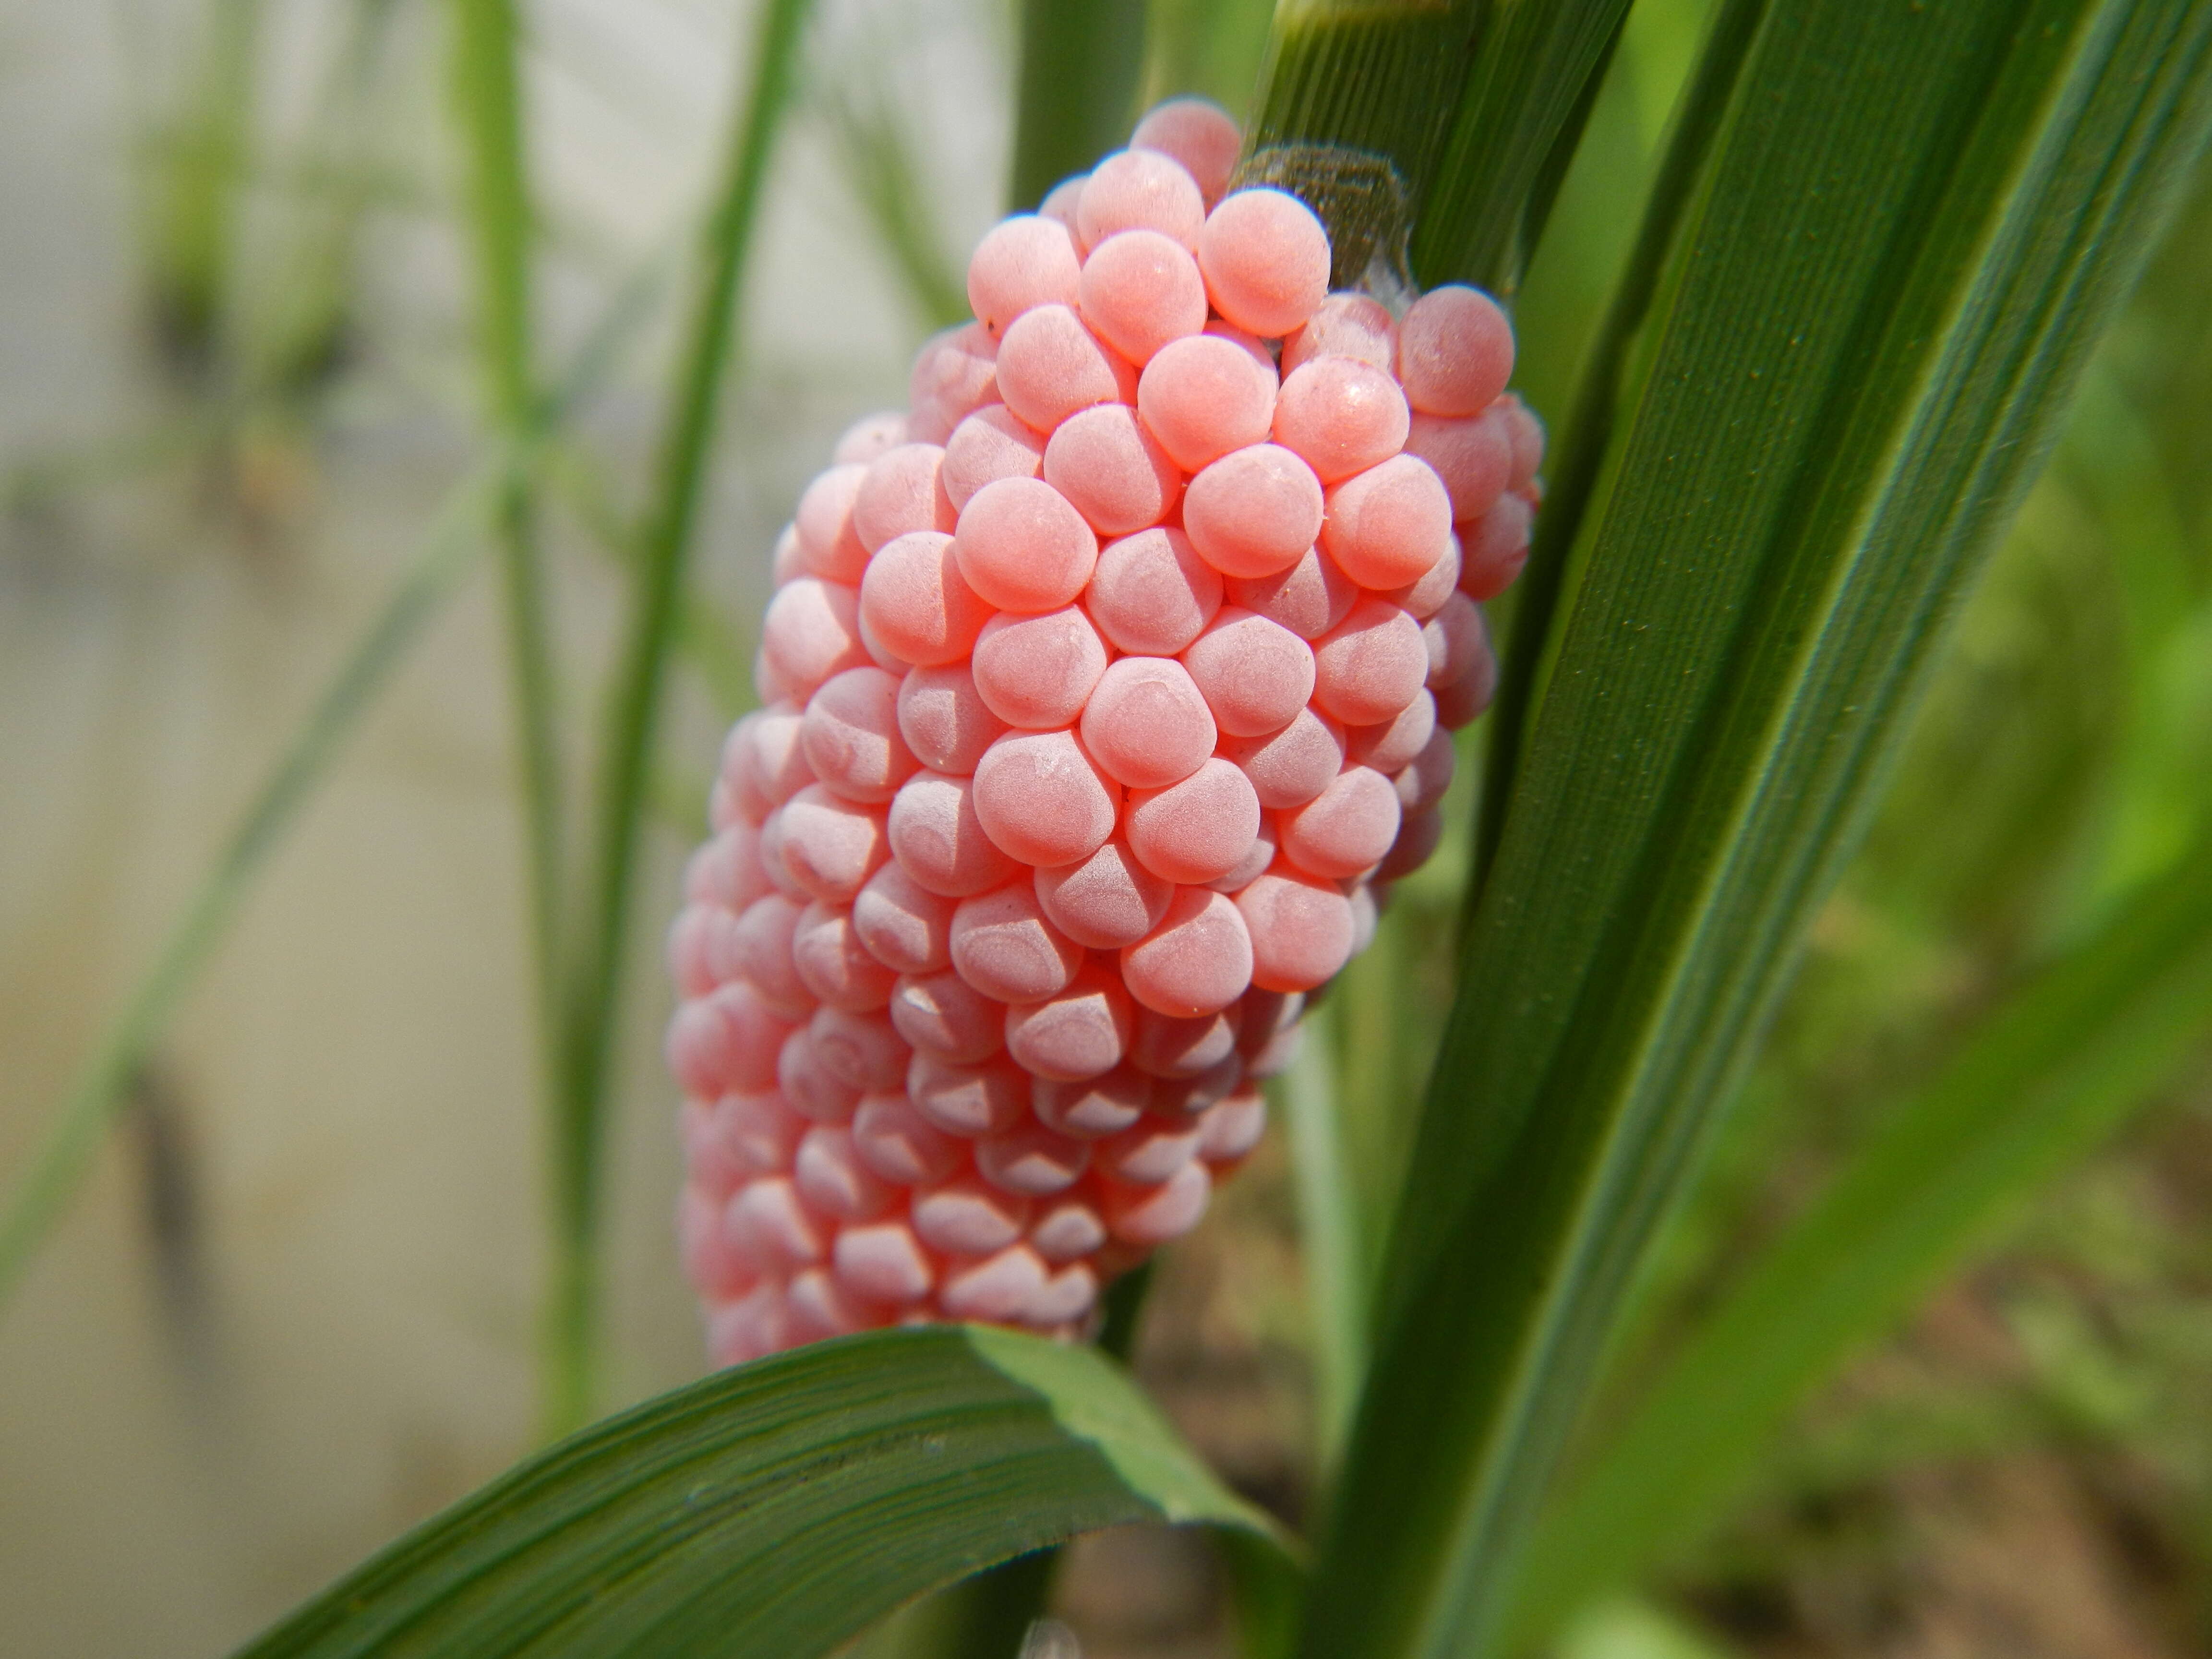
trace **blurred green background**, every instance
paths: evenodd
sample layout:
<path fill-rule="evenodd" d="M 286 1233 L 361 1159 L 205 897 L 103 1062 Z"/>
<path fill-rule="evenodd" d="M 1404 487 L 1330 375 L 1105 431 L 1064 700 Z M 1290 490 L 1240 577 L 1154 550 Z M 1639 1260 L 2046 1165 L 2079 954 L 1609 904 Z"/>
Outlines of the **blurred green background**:
<path fill-rule="evenodd" d="M 232 821 L 471 461 L 477 414 L 441 9 L 423 0 L 16 0 L 0 18 L 0 1176 L 11 1176 Z M 495 1473 L 531 1444 L 543 1173 L 497 606 L 481 576 L 437 622 L 289 836 L 137 1085 L 89 1186 L 0 1320 L 0 1652 L 89 1656 L 218 1653 L 401 1528 Z M 2212 823 L 2212 182 L 2197 188 L 2088 378 L 2063 445 L 1966 614 L 1868 847 L 1818 924 L 1802 972 L 1696 1193 L 1652 1265 L 1613 1387 L 1620 1401 L 1866 1133 L 1924 1082 L 2024 975 L 2097 925 Z M 1893 1339 L 1858 1358 L 1799 1412 L 1718 1527 L 1686 1527 L 1637 1593 L 1590 1607 L 1559 1640 L 1571 1659 L 1675 1655 L 2154 1656 L 2212 1652 L 2212 1073 L 2138 1103 L 2116 1139 L 2025 1204 Z M 774 533 L 847 421 L 901 399 L 913 343 L 961 307 L 962 254 L 1000 209 L 1012 122 L 1012 16 L 990 0 L 844 0 L 819 8 L 745 299 L 746 343 L 716 463 L 638 950 L 669 908 L 721 727 L 738 708 Z M 525 9 L 544 331 L 562 361 L 612 307 L 635 319 L 553 470 L 561 651 L 581 702 L 613 638 L 617 518 L 637 495 L 673 341 L 669 283 L 749 40 L 750 0 L 544 0 Z M 1196 1238 L 1169 1258 L 1146 1316 L 1139 1365 L 1179 1422 L 1239 1485 L 1297 1521 L 1313 1491 L 1316 1399 L 1287 1139 L 1280 1130 Z M 1698 0 L 1639 0 L 1517 307 L 1524 395 L 1559 421 L 1703 19 Z M 1344 1104 L 1352 1185 L 1370 1217 L 1387 1204 L 1442 1011 L 1470 800 L 1462 781 L 1450 839 L 1328 1000 L 1308 1073 Z M 667 1234 L 678 1161 L 654 1041 L 666 994 L 650 970 L 633 999 L 613 1148 L 612 1386 L 628 1401 L 696 1374 L 698 1340 Z M 1138 1532 L 1081 1546 L 1059 1602 L 1092 1658 L 1229 1652 L 1216 1569 L 1191 1539 Z M 1191 83 L 1236 100 L 1267 6 L 1154 3 L 1152 92 Z"/>

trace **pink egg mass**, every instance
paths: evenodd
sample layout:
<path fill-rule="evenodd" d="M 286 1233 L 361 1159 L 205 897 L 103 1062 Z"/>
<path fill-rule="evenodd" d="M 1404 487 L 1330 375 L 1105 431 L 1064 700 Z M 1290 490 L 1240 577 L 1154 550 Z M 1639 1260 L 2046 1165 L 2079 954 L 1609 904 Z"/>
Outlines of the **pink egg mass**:
<path fill-rule="evenodd" d="M 1486 707 L 1497 671 L 1480 605 L 1514 580 L 1527 556 L 1544 428 L 1510 392 L 1511 324 L 1490 296 L 1459 284 L 1431 290 L 1399 315 L 1370 294 L 1328 291 L 1329 239 L 1308 204 L 1279 189 L 1231 189 L 1242 136 L 1219 109 L 1185 98 L 1154 110 L 1121 150 L 983 237 L 966 276 L 974 320 L 932 338 L 915 359 L 908 411 L 865 416 L 847 431 L 777 544 L 756 674 L 763 707 L 732 730 L 712 794 L 713 836 L 691 860 L 667 955 L 680 1000 L 666 1035 L 688 1173 L 678 1208 L 680 1247 L 718 1365 L 875 1326 L 979 1319 L 1079 1340 L 1097 1328 L 1105 1285 L 1200 1220 L 1215 1186 L 1253 1153 L 1267 1120 L 1260 1083 L 1290 1063 L 1305 1003 L 1369 940 L 1389 888 L 1435 850 L 1456 758 L 1450 734 Z"/>

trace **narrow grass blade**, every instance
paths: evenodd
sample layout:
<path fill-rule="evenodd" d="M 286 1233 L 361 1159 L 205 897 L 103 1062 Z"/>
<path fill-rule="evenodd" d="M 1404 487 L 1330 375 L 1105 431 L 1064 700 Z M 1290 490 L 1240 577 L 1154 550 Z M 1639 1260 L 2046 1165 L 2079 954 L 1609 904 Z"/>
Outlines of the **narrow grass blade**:
<path fill-rule="evenodd" d="M 1167 98 L 1192 94 L 1209 98 L 1241 118 L 1252 97 L 1268 38 L 1273 0 L 1148 0 L 1146 61 L 1140 105 L 1147 108 Z"/>
<path fill-rule="evenodd" d="M 1309 1020 L 1301 1052 L 1275 1091 L 1289 1129 L 1297 1204 L 1300 1256 L 1304 1267 L 1316 1380 L 1318 1465 L 1333 1469 L 1350 1426 L 1366 1368 L 1368 1356 L 1370 1253 L 1364 1228 L 1352 1151 L 1345 1143 L 1328 1018 Z"/>
<path fill-rule="evenodd" d="M 1996 0 L 1870 9 L 1856 0 L 1775 0 L 1759 32 L 1660 281 L 1548 638 L 1516 642 L 1544 652 L 1502 834 L 1469 930 L 1461 987 L 1385 1273 L 1377 1349 L 1306 1632 L 1307 1653 L 1338 1659 L 1474 1652 L 1484 1644 L 1639 1255 L 1772 1002 L 1806 920 L 1857 836 L 1888 750 L 1960 592 L 2047 444 L 2057 410 L 2205 129 L 2212 9 L 2106 0 Z"/>
<path fill-rule="evenodd" d="M 529 1462 L 404 1539 L 245 1650 L 242 1659 L 650 1654 L 659 1659 L 803 1659 L 830 1652 L 896 1607 L 931 1588 L 1087 1530 L 1142 1520 L 1207 1523 L 1274 1540 L 1268 1520 L 1218 1484 L 1121 1370 L 1093 1352 L 1000 1330 L 937 1327 L 882 1332 L 811 1346 L 709 1377 L 598 1425 Z"/>
<path fill-rule="evenodd" d="M 1100 156 L 1125 144 L 1137 112 L 1134 106 L 1144 58 L 1146 0 L 1024 0 L 1020 13 L 1022 37 L 1014 144 L 1007 198 L 1014 210 L 1032 210 L 1060 179 L 1088 169 Z"/>
<path fill-rule="evenodd" d="M 653 751 L 708 461 L 738 332 L 737 307 L 770 161 L 793 95 L 799 49 L 811 0 L 765 0 L 758 15 L 750 88 L 734 112 L 723 178 L 704 239 L 702 277 L 681 352 L 664 435 L 655 500 L 636 571 L 632 616 L 617 672 L 599 785 L 599 833 L 584 932 L 565 1007 L 562 1127 L 555 1150 L 568 1247 L 559 1265 L 549 1341 L 564 1365 L 550 1416 L 553 1425 L 572 1426 L 590 1416 L 596 1387 L 594 1346 L 599 1291 L 597 1244 L 600 1217 L 599 1152 L 625 964 L 638 842 L 649 799 Z"/>
<path fill-rule="evenodd" d="M 36 1250 L 81 1180 L 131 1085 L 209 953 L 222 935 L 264 862 L 308 800 L 360 718 L 447 599 L 471 568 L 505 482 L 496 469 L 486 468 L 465 481 L 446 502 L 424 546 L 294 738 L 167 935 L 153 965 L 99 1042 L 0 1217 L 0 1308 L 3 1308 Z"/>
<path fill-rule="evenodd" d="M 1752 1472 L 1770 1436 L 1801 1398 L 1860 1346 L 1880 1336 L 2027 1195 L 2078 1159 L 2164 1086 L 2212 1032 L 2212 842 L 2201 842 L 2092 937 L 2066 952 L 2008 996 L 1933 1080 L 1855 1150 L 1820 1198 L 1740 1272 L 1720 1306 L 1698 1320 L 1618 1427 L 1605 1434 L 1541 1527 L 1516 1589 L 1520 1634 L 1534 1640 L 1589 1595 L 1687 1541 Z"/>

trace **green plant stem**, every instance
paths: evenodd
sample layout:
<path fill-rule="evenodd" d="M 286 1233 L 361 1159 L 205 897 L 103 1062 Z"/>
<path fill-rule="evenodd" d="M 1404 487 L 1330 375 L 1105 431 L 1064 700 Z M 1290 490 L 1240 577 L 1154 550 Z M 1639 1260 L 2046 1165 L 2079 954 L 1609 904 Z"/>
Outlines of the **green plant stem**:
<path fill-rule="evenodd" d="M 1209 98 L 1241 118 L 1250 103 L 1270 33 L 1273 0 L 1149 0 L 1146 23 L 1146 52 L 1140 105 L 1147 108 L 1169 97 L 1195 95 Z"/>
<path fill-rule="evenodd" d="M 1101 155 L 1126 143 L 1143 64 L 1146 19 L 1146 0 L 1024 0 L 1014 150 L 1007 197 L 1016 210 L 1031 210 L 1060 179 L 1088 169 Z"/>
<path fill-rule="evenodd" d="M 811 0 L 767 0 L 758 16 L 750 88 L 734 114 L 722 181 L 705 237 L 702 277 L 678 358 L 675 386 L 664 434 L 655 498 L 637 567 L 629 633 L 619 659 L 599 783 L 599 837 L 588 899 L 591 908 L 565 1014 L 562 1112 L 556 1148 L 561 1236 L 549 1337 L 554 1354 L 549 1428 L 571 1427 L 589 1419 L 596 1401 L 601 1140 L 619 1011 L 641 824 L 648 803 L 651 759 L 707 463 L 738 332 L 737 305 L 772 152 L 795 83 L 798 52 Z"/>
<path fill-rule="evenodd" d="M 319 785 L 365 711 L 446 599 L 471 568 L 514 460 L 482 466 L 454 490 L 440 510 L 428 540 L 282 755 L 220 854 L 173 925 L 151 968 L 103 1035 L 0 1218 L 0 1307 L 4 1307 L 39 1246 L 79 1183 L 126 1091 L 216 943 L 221 939 L 260 869 Z"/>
<path fill-rule="evenodd" d="M 161 198 L 155 207 L 154 308 L 165 343 L 184 366 L 198 371 L 210 368 L 228 307 L 239 204 L 249 159 L 256 76 L 264 12 L 264 0 L 213 0 L 204 14 L 207 31 L 199 71 L 180 129 L 161 151 Z"/>
<path fill-rule="evenodd" d="M 1334 1468 L 1349 1429 L 1367 1364 L 1369 1252 L 1363 1227 L 1354 1158 L 1346 1142 L 1329 1040 L 1333 1022 L 1325 1017 L 1309 1020 L 1301 1052 L 1282 1080 L 1278 1097 L 1286 1109 L 1297 1195 L 1300 1251 L 1311 1319 L 1316 1385 L 1316 1462 L 1324 1472 Z"/>

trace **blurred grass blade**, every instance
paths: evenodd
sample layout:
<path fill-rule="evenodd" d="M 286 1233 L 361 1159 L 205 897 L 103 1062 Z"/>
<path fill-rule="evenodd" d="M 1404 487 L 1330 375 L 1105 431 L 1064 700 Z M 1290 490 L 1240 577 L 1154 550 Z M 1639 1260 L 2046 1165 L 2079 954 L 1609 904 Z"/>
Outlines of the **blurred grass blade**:
<path fill-rule="evenodd" d="M 580 347 L 568 370 L 544 404 L 529 447 L 517 455 L 501 452 L 456 484 L 434 516 L 424 545 L 281 756 L 214 865 L 192 893 L 149 969 L 103 1034 L 0 1217 L 0 1310 L 82 1176 L 117 1108 L 258 873 L 326 774 L 356 724 L 472 566 L 507 485 L 506 471 L 537 464 L 543 434 L 556 430 L 575 407 L 605 381 L 648 315 L 653 287 L 643 277 L 624 285 Z"/>
<path fill-rule="evenodd" d="M 1334 1468 L 1356 1405 L 1368 1359 L 1370 1258 L 1351 1150 L 1346 1143 L 1330 1047 L 1331 1021 L 1318 1018 L 1307 1022 L 1301 1051 L 1275 1092 L 1284 1109 L 1292 1154 L 1300 1249 L 1311 1328 L 1316 1399 L 1317 1462 L 1323 1472 Z"/>
<path fill-rule="evenodd" d="M 1195 95 L 1210 98 L 1242 119 L 1251 100 L 1268 37 L 1273 0 L 1148 0 L 1146 59 L 1139 106 L 1147 108 L 1170 97 Z"/>
<path fill-rule="evenodd" d="M 908 302 L 926 327 L 935 330 L 964 320 L 969 315 L 964 271 L 947 249 L 932 207 L 926 173 L 892 93 L 874 62 L 858 52 L 839 63 L 836 75 L 814 86 L 813 96 L 833 139 L 841 169 L 904 287 Z"/>
<path fill-rule="evenodd" d="M 210 0 L 199 20 L 204 30 L 182 112 L 152 153 L 150 282 L 155 322 L 162 342 L 180 366 L 196 372 L 211 368 L 231 305 L 237 229 L 252 146 L 256 87 L 266 9 L 264 0 Z"/>
<path fill-rule="evenodd" d="M 1718 1307 L 1698 1321 L 1614 1431 L 1606 1433 L 1540 1530 L 1516 1594 L 1520 1634 L 1534 1639 L 1588 1596 L 1682 1543 L 1753 1471 L 1771 1434 L 1799 1399 L 1859 1346 L 1880 1336 L 2022 1199 L 2088 1152 L 2130 1113 L 2154 1097 L 2212 1032 L 2212 841 L 2189 848 L 2173 875 L 2149 885 L 2094 936 L 2077 945 L 2008 997 L 1930 1083 L 1853 1152 L 1822 1196 L 1741 1271 Z"/>
<path fill-rule="evenodd" d="M 832 1651 L 901 1604 L 933 1587 L 1086 1530 L 1139 1521 L 1209 1523 L 1273 1540 L 1272 1522 L 1219 1485 L 1120 1369 L 1092 1352 L 996 1329 L 935 1327 L 881 1332 L 805 1347 L 714 1376 L 601 1424 L 527 1462 L 401 1540 L 245 1650 L 243 1659 L 635 1654 L 662 1659 L 805 1659 Z"/>
<path fill-rule="evenodd" d="M 210 951 L 223 934 L 261 868 L 313 793 L 353 727 L 444 602 L 472 567 L 504 483 L 497 468 L 484 468 L 459 487 L 443 507 L 424 546 L 289 744 L 229 840 L 171 928 L 152 966 L 100 1041 L 0 1218 L 0 1309 L 4 1306 L 35 1252 L 84 1175 L 118 1108 Z"/>
<path fill-rule="evenodd" d="M 2107 318 L 2205 127 L 2212 7 L 2101 0 L 1992 0 L 1870 9 L 1859 0 L 1775 0 L 1756 39 L 1660 283 L 1548 637 L 1513 642 L 1545 653 L 1501 836 L 1468 933 L 1460 988 L 1383 1277 L 1376 1354 L 1313 1599 L 1305 1651 L 1333 1659 L 1468 1653 L 1482 1646 L 1640 1255 L 1775 997 L 1805 921 L 1858 834 L 1885 758 L 1981 552 L 2039 461 L 2086 349 Z"/>
<path fill-rule="evenodd" d="M 1136 113 L 1135 102 L 1144 58 L 1146 0 L 1023 0 L 1014 146 L 1008 194 L 1012 211 L 1031 211 L 1060 179 L 1087 170 L 1101 155 L 1126 145 Z"/>
<path fill-rule="evenodd" d="M 738 336 L 738 305 L 771 158 L 790 103 L 810 0 L 765 0 L 758 13 L 749 92 L 733 109 L 723 176 L 704 234 L 701 280 L 676 365 L 653 507 L 635 568 L 632 617 L 617 664 L 599 782 L 599 832 L 583 933 L 565 1011 L 562 1120 L 554 1152 L 565 1251 L 558 1265 L 548 1340 L 562 1369 L 549 1414 L 552 1427 L 574 1426 L 591 1415 L 596 1388 L 601 1144 L 623 981 L 638 842 L 650 798 L 653 756 L 669 659 L 681 616 L 689 558 L 723 392 Z"/>

